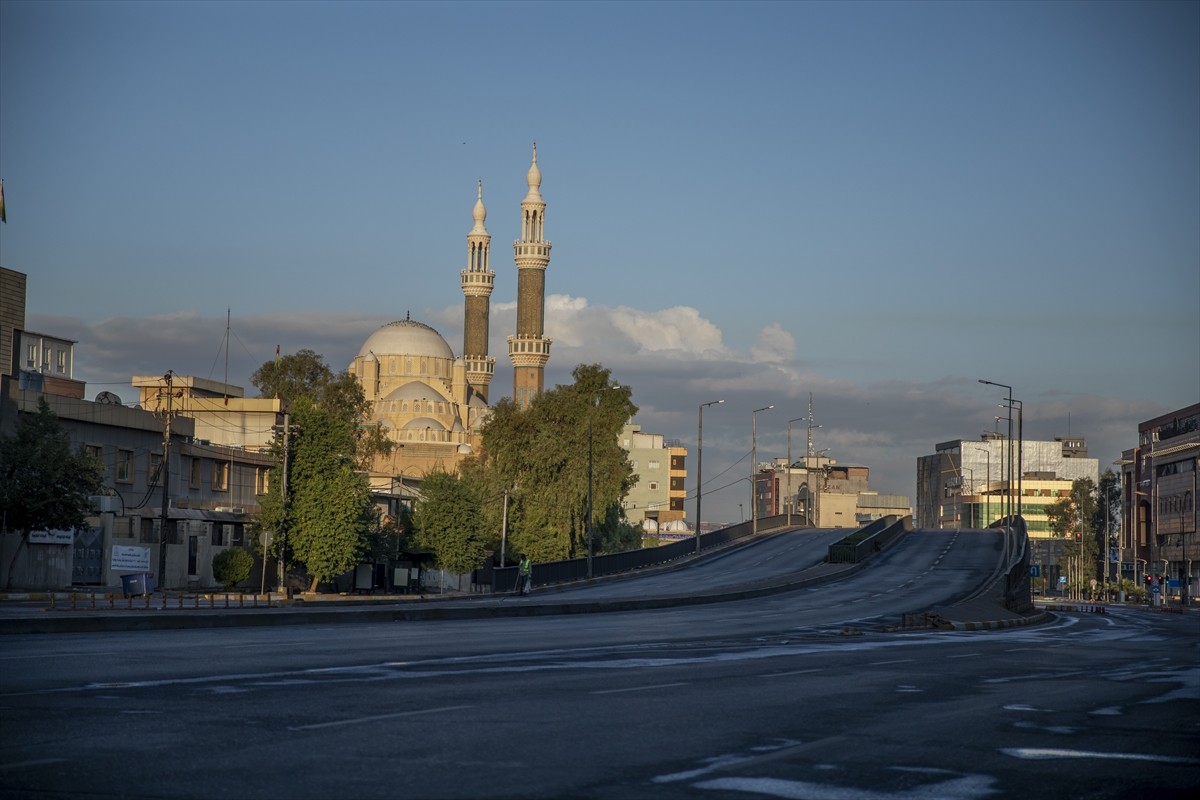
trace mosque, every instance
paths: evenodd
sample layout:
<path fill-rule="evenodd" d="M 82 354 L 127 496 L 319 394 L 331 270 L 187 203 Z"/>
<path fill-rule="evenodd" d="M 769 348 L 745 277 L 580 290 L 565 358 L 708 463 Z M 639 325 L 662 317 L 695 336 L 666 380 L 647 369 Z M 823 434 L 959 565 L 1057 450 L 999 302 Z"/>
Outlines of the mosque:
<path fill-rule="evenodd" d="M 485 225 L 487 215 L 480 181 L 473 211 L 474 225 L 467 235 L 468 265 L 460 272 L 464 299 L 464 335 L 462 355 L 456 357 L 450 345 L 434 328 L 408 317 L 384 325 L 368 337 L 347 369 L 358 379 L 372 408 L 371 422 L 380 426 L 397 446 L 387 463 L 376 463 L 375 474 L 419 479 L 438 467 L 450 471 L 464 457 L 478 451 L 480 427 L 489 415 L 489 390 L 495 369 L 495 358 L 489 354 L 490 299 L 496 278 L 490 264 L 491 237 Z M 550 260 L 551 243 L 545 240 L 544 218 L 546 205 L 540 193 L 541 176 L 535 143 L 527 177 L 528 191 L 521 203 L 521 238 L 514 242 L 514 257 L 517 270 L 517 331 L 506 339 L 513 368 L 513 400 L 524 409 L 544 390 L 544 368 L 549 358 L 551 339 L 544 335 L 545 272 Z"/>

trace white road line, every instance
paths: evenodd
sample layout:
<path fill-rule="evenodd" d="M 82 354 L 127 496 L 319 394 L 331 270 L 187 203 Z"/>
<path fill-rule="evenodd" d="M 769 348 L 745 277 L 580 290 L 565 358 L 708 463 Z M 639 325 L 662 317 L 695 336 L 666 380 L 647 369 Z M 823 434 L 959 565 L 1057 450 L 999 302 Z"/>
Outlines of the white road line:
<path fill-rule="evenodd" d="M 688 685 L 687 681 L 672 683 L 624 688 L 619 689 L 601 690 L 590 691 L 590 694 L 597 695 L 602 695 L 632 692 L 643 691 L 682 686 Z"/>
<path fill-rule="evenodd" d="M 759 675 L 758 677 L 767 678 L 771 678 L 797 675 L 814 673 L 823 671 L 823 668 L 814 668 L 812 669 L 796 670 L 792 671 L 772 673 L 764 673 Z"/>
<path fill-rule="evenodd" d="M 471 704 L 445 707 L 414 710 L 390 714 L 369 716 L 301 726 L 288 727 L 288 730 L 295 731 L 313 730 L 350 725 L 360 724 L 377 721 L 420 715 L 454 711 L 471 708 Z"/>
<path fill-rule="evenodd" d="M 1200 765 L 1200 759 L 1149 754 L 1129 753 L 1114 753 L 1045 748 L 1001 748 L 1000 752 L 1013 757 L 1031 760 L 1041 760 L 1063 758 L 1148 761 L 1153 762 L 1192 765 Z"/>
<path fill-rule="evenodd" d="M 907 663 L 911 663 L 915 659 L 897 659 L 899 660 L 894 660 L 874 662 L 870 662 L 868 666 L 890 665 L 894 664 Z"/>

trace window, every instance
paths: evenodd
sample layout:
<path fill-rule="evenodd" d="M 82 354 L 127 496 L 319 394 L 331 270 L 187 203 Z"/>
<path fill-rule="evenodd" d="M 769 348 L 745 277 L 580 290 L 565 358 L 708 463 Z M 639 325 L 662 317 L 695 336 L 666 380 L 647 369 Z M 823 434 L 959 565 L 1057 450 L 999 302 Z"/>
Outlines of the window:
<path fill-rule="evenodd" d="M 117 451 L 116 472 L 115 481 L 128 483 L 133 481 L 132 473 L 133 451 L 120 449 Z"/>
<path fill-rule="evenodd" d="M 57 363 L 56 367 L 58 373 L 66 373 L 66 350 L 59 350 L 57 353 Z"/>
<path fill-rule="evenodd" d="M 651 491 L 657 491 L 659 486 L 658 481 L 650 481 L 647 488 Z"/>
<path fill-rule="evenodd" d="M 103 467 L 102 447 L 97 445 L 85 445 L 84 449 L 87 457 Z"/>
<path fill-rule="evenodd" d="M 202 465 L 202 459 L 193 456 L 190 463 L 189 486 L 192 488 L 200 488 L 201 483 Z"/>
<path fill-rule="evenodd" d="M 48 371 L 50 367 L 51 361 L 51 352 L 52 352 L 50 348 L 44 348 L 42 352 L 42 364 L 44 368 Z"/>
<path fill-rule="evenodd" d="M 270 472 L 269 468 L 259 466 L 256 470 L 256 494 L 260 496 L 267 494 L 269 490 L 269 478 Z"/>
<path fill-rule="evenodd" d="M 214 461 L 212 472 L 212 489 L 216 491 L 227 491 L 229 478 L 229 466 L 228 462 L 222 462 Z"/>
<path fill-rule="evenodd" d="M 659 461 L 655 459 L 650 459 L 652 460 L 648 460 L 647 467 L 648 469 L 655 470 L 660 469 L 661 466 Z"/>
<path fill-rule="evenodd" d="M 152 484 L 158 484 L 159 472 L 162 465 L 162 455 L 157 453 L 150 453 L 148 456 L 148 482 Z"/>
<path fill-rule="evenodd" d="M 27 368 L 32 369 L 36 368 L 37 362 L 37 345 L 33 344 L 29 344 L 27 350 L 27 360 L 26 364 Z"/>

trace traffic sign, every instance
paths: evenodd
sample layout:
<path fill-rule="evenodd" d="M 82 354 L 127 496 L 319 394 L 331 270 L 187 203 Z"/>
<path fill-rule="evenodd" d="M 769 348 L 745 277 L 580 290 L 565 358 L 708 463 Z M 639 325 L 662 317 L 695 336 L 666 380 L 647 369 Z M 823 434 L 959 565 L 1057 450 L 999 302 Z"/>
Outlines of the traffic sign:
<path fill-rule="evenodd" d="M 1041 577 L 1041 564 L 1035 564 L 1030 566 L 1030 577 Z"/>

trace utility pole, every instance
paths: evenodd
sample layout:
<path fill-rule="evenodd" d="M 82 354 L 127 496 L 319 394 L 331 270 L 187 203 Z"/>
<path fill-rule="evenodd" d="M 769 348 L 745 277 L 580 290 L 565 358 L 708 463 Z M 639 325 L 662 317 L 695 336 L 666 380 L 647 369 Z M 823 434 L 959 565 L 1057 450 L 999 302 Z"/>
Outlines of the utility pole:
<path fill-rule="evenodd" d="M 277 564 L 278 582 L 278 589 L 281 594 L 287 595 L 285 562 L 286 558 L 287 497 L 288 479 L 289 449 L 290 444 L 289 417 L 288 413 L 284 411 L 283 452 L 281 494 L 281 519 L 278 540 L 278 560 Z"/>
<path fill-rule="evenodd" d="M 164 433 L 163 454 L 161 473 L 162 484 L 159 546 L 157 579 L 161 588 L 165 590 L 168 533 L 169 489 L 172 405 L 173 395 L 173 372 L 168 370 L 164 377 L 166 384 L 166 409 Z"/>

